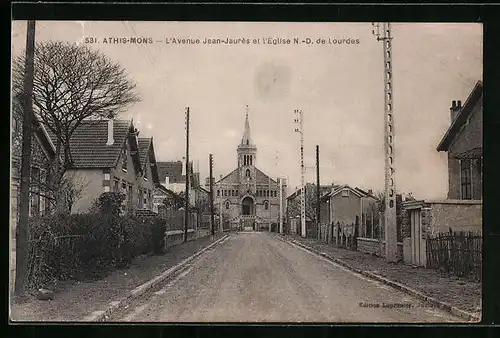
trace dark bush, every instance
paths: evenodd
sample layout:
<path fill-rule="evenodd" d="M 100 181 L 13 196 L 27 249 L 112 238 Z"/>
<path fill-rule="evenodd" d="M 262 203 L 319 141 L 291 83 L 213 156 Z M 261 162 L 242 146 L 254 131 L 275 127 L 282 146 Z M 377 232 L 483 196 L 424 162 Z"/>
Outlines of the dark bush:
<path fill-rule="evenodd" d="M 166 226 L 166 220 L 161 218 L 153 218 L 151 221 L 151 233 L 152 245 L 153 253 L 158 255 L 164 253 L 165 249 L 165 233 L 167 229 Z"/>
<path fill-rule="evenodd" d="M 126 197 L 125 194 L 117 192 L 106 192 L 101 194 L 97 200 L 94 203 L 93 209 L 99 213 L 115 215 L 120 215 L 122 211 L 122 204 Z"/>
<path fill-rule="evenodd" d="M 132 217 L 119 215 L 119 206 L 122 199 L 120 194 L 105 193 L 100 197 L 91 213 L 74 215 L 58 214 L 34 218 L 30 219 L 29 238 L 29 245 L 28 288 L 38 288 L 46 286 L 56 280 L 80 279 L 100 279 L 115 269 L 128 267 L 134 258 L 140 255 L 151 254 L 160 254 L 164 253 L 166 222 L 163 218 L 155 217 Z"/>

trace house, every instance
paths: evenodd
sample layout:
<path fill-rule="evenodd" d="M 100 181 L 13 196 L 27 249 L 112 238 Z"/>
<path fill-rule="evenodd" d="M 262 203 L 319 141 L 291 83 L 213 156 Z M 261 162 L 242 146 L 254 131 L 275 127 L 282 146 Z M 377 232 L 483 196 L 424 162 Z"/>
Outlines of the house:
<path fill-rule="evenodd" d="M 167 189 L 164 185 L 160 184 L 156 184 L 154 188 L 153 199 L 154 199 L 153 206 L 153 211 L 165 218 L 168 212 L 171 211 L 177 210 L 181 207 L 180 202 L 184 201 L 178 201 L 179 195 L 171 190 Z"/>
<path fill-rule="evenodd" d="M 160 161 L 157 163 L 160 182 L 162 186 L 176 193 L 184 193 L 186 188 L 185 159 L 181 161 Z M 200 186 L 199 172 L 195 172 L 193 163 L 191 160 L 189 164 L 190 178 L 190 205 L 194 206 L 197 200 L 197 196 Z"/>
<path fill-rule="evenodd" d="M 70 139 L 70 145 L 72 160 L 72 168 L 66 171 L 66 175 L 71 175 L 76 182 L 84 187 L 83 194 L 75 201 L 71 208 L 71 213 L 87 213 L 97 198 L 104 192 L 121 192 L 125 194 L 124 209 L 126 213 L 135 212 L 142 210 L 147 212 L 153 210 L 153 192 L 155 184 L 159 182 L 153 142 L 153 138 L 138 138 L 139 132 L 134 126 L 132 120 L 106 119 L 108 120 L 85 120 L 78 126 Z M 54 141 L 56 136 L 51 135 Z"/>
<path fill-rule="evenodd" d="M 286 198 L 287 221 L 290 232 L 293 233 L 301 234 L 301 209 L 300 205 L 301 201 L 302 189 L 297 187 L 296 190 Z M 305 215 L 306 221 L 306 234 L 309 232 L 311 236 L 316 237 L 316 210 L 315 208 L 317 195 L 316 185 L 312 183 L 305 183 L 306 209 Z M 323 195 L 338 185 L 320 185 L 320 195 Z M 324 214 L 320 215 L 322 221 L 324 218 Z"/>
<path fill-rule="evenodd" d="M 447 200 L 421 200 L 403 202 L 404 218 L 404 227 L 408 229 L 403 240 L 405 250 L 404 261 L 410 264 L 422 266 L 427 266 L 426 239 L 438 234 L 451 231 L 482 231 L 482 143 L 483 87 L 482 82 L 478 81 L 462 107 L 461 101 L 453 101 L 450 109 L 451 123 L 437 147 L 437 151 L 447 153 L 448 173 L 448 189 Z"/>
<path fill-rule="evenodd" d="M 35 118 L 31 142 L 31 181 L 30 194 L 29 215 L 32 216 L 43 214 L 49 210 L 51 203 L 50 197 L 46 190 L 48 177 L 50 173 L 50 164 L 55 160 L 55 147 L 49 136 L 45 127 Z M 21 166 L 22 128 L 23 118 L 21 110 L 16 105 L 12 111 L 11 140 L 11 223 L 14 228 L 18 218 L 18 208 L 20 188 Z"/>
<path fill-rule="evenodd" d="M 55 148 L 44 126 L 35 119 L 33 125 L 31 141 L 31 158 L 29 206 L 28 212 L 30 217 L 44 214 L 50 210 L 52 200 L 47 190 L 47 181 L 50 177 L 50 164 L 55 160 Z M 14 286 L 16 262 L 16 233 L 19 213 L 22 147 L 23 136 L 22 132 L 23 116 L 21 108 L 14 99 L 13 104 L 11 123 L 11 142 L 10 165 L 11 176 L 10 191 L 10 266 L 11 286 Z"/>
<path fill-rule="evenodd" d="M 461 200 L 482 200 L 482 165 L 483 161 L 482 150 L 482 143 L 483 135 L 482 131 L 483 119 L 483 89 L 482 82 L 478 81 L 463 106 L 461 105 L 461 101 L 452 101 L 452 105 L 450 109 L 451 123 L 448 129 L 439 143 L 437 147 L 437 152 L 446 152 L 448 159 L 448 174 L 449 178 L 448 199 Z"/>
<path fill-rule="evenodd" d="M 357 243 L 362 247 L 365 242 L 364 237 L 368 240 L 378 235 L 379 224 L 378 209 L 378 198 L 374 196 L 371 190 L 367 192 L 359 188 L 346 185 L 334 185 L 331 190 L 322 196 L 320 200 L 321 212 L 321 239 L 329 243 L 334 243 L 344 245 L 350 240 L 349 244 L 354 247 Z M 359 238 L 356 244 L 354 241 L 355 238 Z"/>

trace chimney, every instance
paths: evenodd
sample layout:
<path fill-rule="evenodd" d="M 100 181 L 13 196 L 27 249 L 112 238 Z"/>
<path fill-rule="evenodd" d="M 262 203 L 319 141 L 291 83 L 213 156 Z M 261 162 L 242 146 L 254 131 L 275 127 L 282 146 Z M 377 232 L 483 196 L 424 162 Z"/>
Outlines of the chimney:
<path fill-rule="evenodd" d="M 114 121 L 112 117 L 111 116 L 108 120 L 108 131 L 107 135 L 108 135 L 106 146 L 107 144 L 109 146 L 114 144 L 114 137 L 113 139 L 114 132 L 113 123 Z"/>
<path fill-rule="evenodd" d="M 451 123 L 453 123 L 458 113 L 461 109 L 462 108 L 461 101 L 457 101 L 453 100 L 452 103 L 452 107 L 451 105 L 450 111 Z"/>
<path fill-rule="evenodd" d="M 371 189 L 369 189 L 368 192 L 369 195 L 373 195 L 373 190 Z"/>

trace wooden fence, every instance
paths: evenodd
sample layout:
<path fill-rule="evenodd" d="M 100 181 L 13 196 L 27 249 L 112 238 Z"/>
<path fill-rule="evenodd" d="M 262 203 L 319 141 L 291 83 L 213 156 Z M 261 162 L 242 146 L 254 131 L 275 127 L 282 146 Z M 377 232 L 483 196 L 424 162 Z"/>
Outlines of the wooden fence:
<path fill-rule="evenodd" d="M 473 232 L 450 232 L 446 233 L 441 233 L 431 238 L 427 238 L 427 266 L 430 268 L 441 269 L 447 272 L 451 272 L 455 275 L 481 281 L 482 277 L 482 237 L 481 233 Z"/>

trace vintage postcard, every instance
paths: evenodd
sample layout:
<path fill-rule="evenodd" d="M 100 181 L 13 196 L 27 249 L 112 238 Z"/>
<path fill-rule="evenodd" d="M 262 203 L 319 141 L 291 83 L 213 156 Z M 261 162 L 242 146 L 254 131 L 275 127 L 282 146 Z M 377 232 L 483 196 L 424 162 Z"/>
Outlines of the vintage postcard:
<path fill-rule="evenodd" d="M 481 321 L 482 217 L 483 25 L 466 23 L 199 22 L 93 21 L 12 21 L 10 321 L 95 322 L 380 323 L 449 323 Z"/>

